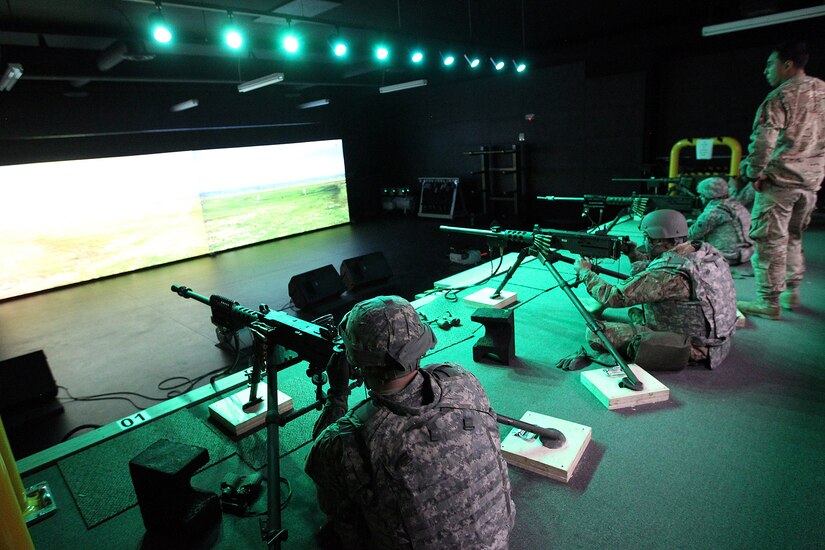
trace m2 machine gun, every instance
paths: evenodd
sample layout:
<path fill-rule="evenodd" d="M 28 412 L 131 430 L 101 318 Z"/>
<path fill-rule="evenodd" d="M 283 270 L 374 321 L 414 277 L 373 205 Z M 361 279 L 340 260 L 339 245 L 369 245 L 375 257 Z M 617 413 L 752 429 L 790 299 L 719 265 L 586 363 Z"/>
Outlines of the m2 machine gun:
<path fill-rule="evenodd" d="M 590 211 L 598 211 L 598 218 L 594 223 L 601 224 L 605 208 L 609 206 L 619 206 L 627 209 L 634 217 L 639 218 L 654 210 L 661 209 L 672 209 L 690 215 L 696 206 L 697 197 L 688 195 L 639 195 L 635 194 L 628 196 L 588 195 L 580 197 L 538 196 L 537 199 L 554 202 L 581 202 L 583 207 L 582 217 L 590 217 Z"/>
<path fill-rule="evenodd" d="M 503 247 L 506 242 L 526 244 L 494 293 L 490 297 L 496 298 L 527 255 L 533 255 L 549 270 L 559 286 L 585 321 L 588 328 L 594 333 L 620 366 L 625 376 L 618 385 L 638 392 L 643 389 L 643 385 L 629 367 L 624 359 L 615 349 L 605 335 L 602 326 L 583 305 L 553 264 L 558 260 L 573 264 L 575 260 L 558 253 L 555 249 L 563 249 L 579 255 L 595 258 L 607 258 L 618 259 L 629 243 L 627 237 L 622 237 L 546 229 L 535 226 L 532 232 L 500 229 L 485 230 L 446 226 L 440 226 L 443 231 L 475 235 L 488 238 L 492 246 Z M 626 279 L 626 275 L 613 271 L 593 266 L 595 272 Z"/>
<path fill-rule="evenodd" d="M 270 548 L 280 548 L 280 542 L 287 539 L 287 530 L 282 528 L 281 519 L 279 448 L 279 427 L 313 410 L 320 410 L 326 400 L 322 387 L 326 380 L 325 368 L 332 354 L 343 350 L 341 341 L 333 327 L 307 322 L 280 311 L 271 311 L 267 305 L 260 306 L 260 311 L 249 309 L 227 298 L 217 295 L 207 297 L 196 293 L 184 286 L 172 285 L 171 290 L 184 298 L 191 298 L 212 308 L 212 322 L 218 326 L 237 330 L 243 327 L 248 327 L 253 337 L 253 366 L 250 376 L 249 401 L 243 405 L 244 411 L 261 402 L 257 387 L 265 372 L 267 380 L 267 411 L 266 415 L 267 453 L 267 517 L 261 528 L 263 539 Z M 303 361 L 310 363 L 306 373 L 316 386 L 316 401 L 301 409 L 284 414 L 278 412 L 277 372 Z M 350 389 L 359 386 L 362 382 L 359 370 L 352 369 Z"/>

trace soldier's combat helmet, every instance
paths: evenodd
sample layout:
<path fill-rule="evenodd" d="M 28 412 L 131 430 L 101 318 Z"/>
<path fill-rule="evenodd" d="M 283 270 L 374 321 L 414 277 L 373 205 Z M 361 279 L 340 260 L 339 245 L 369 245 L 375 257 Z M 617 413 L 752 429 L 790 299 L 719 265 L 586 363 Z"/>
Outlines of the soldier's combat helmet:
<path fill-rule="evenodd" d="M 660 209 L 649 213 L 642 219 L 639 227 L 643 234 L 652 239 L 666 239 L 683 237 L 687 237 L 689 231 L 687 223 L 683 214 L 675 210 L 667 209 Z"/>
<path fill-rule="evenodd" d="M 344 317 L 338 327 L 339 333 L 343 340 L 349 362 L 361 368 L 367 377 L 381 381 L 388 381 L 402 376 L 418 368 L 422 356 L 435 345 L 436 338 L 430 327 L 422 322 L 419 315 L 409 302 L 398 296 L 380 296 L 357 303 Z"/>
<path fill-rule="evenodd" d="M 709 200 L 724 198 L 729 196 L 729 188 L 726 180 L 720 177 L 710 177 L 699 182 L 696 189 L 698 194 Z"/>

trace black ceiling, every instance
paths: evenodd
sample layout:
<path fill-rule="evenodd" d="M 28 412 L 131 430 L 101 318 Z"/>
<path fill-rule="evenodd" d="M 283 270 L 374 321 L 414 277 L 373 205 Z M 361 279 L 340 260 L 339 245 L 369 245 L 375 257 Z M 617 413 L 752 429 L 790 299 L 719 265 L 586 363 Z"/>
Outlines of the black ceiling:
<path fill-rule="evenodd" d="M 488 58 L 525 59 L 531 68 L 567 61 L 595 41 L 615 39 L 630 43 L 652 33 L 700 43 L 702 26 L 819 4 L 815 1 L 744 0 L 737 2 L 714 0 L 668 0 L 621 2 L 598 0 L 559 1 L 543 0 L 226 0 L 216 3 L 187 0 L 161 2 L 164 16 L 175 29 L 174 43 L 160 47 L 148 36 L 148 18 L 157 10 L 154 0 L 0 0 L 0 69 L 8 63 L 21 63 L 26 81 L 60 82 L 81 89 L 88 82 L 231 85 L 275 72 L 284 72 L 285 80 L 280 85 L 285 91 L 319 86 L 341 88 L 372 87 L 420 78 L 431 80 L 475 78 L 493 73 Z M 229 52 L 220 43 L 219 32 L 230 12 L 246 34 L 246 44 L 239 52 Z M 275 39 L 288 26 L 303 36 L 303 54 L 289 59 Z M 344 62 L 332 59 L 327 40 L 336 33 L 350 40 L 352 52 Z M 391 61 L 381 65 L 371 58 L 371 44 L 384 39 L 395 52 Z M 407 49 L 420 45 L 430 54 L 429 64 L 415 68 L 405 60 Z M 438 52 L 456 51 L 459 61 L 448 71 L 436 63 Z M 479 54 L 485 61 L 477 71 L 470 71 L 461 54 Z M 503 71 L 516 79 L 511 62 Z M 103 52 L 121 49 L 112 56 Z"/>

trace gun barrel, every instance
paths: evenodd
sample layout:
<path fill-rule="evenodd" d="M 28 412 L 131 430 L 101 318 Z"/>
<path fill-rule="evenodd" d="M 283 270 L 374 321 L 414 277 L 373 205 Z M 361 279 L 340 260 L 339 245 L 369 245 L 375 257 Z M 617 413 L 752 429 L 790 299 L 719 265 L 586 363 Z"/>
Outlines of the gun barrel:
<path fill-rule="evenodd" d="M 584 197 L 564 197 L 549 195 L 547 196 L 537 196 L 537 200 L 554 201 L 581 202 L 585 201 Z"/>
<path fill-rule="evenodd" d="M 173 284 L 170 289 L 182 297 L 187 299 L 191 298 L 195 300 L 210 306 L 210 301 L 208 297 L 196 293 L 186 286 Z"/>
<path fill-rule="evenodd" d="M 498 231 L 448 226 L 441 225 L 440 230 L 444 231 L 485 237 L 498 239 L 513 242 L 517 242 L 531 244 L 535 235 L 531 232 L 514 230 L 502 230 Z"/>

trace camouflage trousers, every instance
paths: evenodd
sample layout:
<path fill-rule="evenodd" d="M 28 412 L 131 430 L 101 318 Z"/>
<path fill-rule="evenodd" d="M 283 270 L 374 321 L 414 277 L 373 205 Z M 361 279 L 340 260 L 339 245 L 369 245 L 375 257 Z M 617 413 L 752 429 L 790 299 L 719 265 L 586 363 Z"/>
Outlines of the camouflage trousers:
<path fill-rule="evenodd" d="M 816 192 L 805 189 L 779 187 L 768 181 L 763 184 L 762 191 L 756 193 L 752 215 L 752 225 L 750 236 L 754 241 L 754 253 L 751 259 L 758 295 L 765 300 L 774 302 L 785 288 L 797 288 L 802 280 L 805 268 L 802 246 L 802 235 L 809 223 L 816 204 Z"/>
<path fill-rule="evenodd" d="M 626 359 L 633 359 L 628 356 L 628 345 L 636 334 L 653 331 L 647 326 L 629 323 L 615 322 L 601 322 L 603 334 L 608 341 L 620 355 Z M 603 353 L 608 351 L 604 344 L 594 332 L 587 328 L 585 337 L 588 345 L 594 350 Z M 708 349 L 704 347 L 691 346 L 690 360 L 694 362 L 701 362 L 707 359 L 708 355 Z"/>

